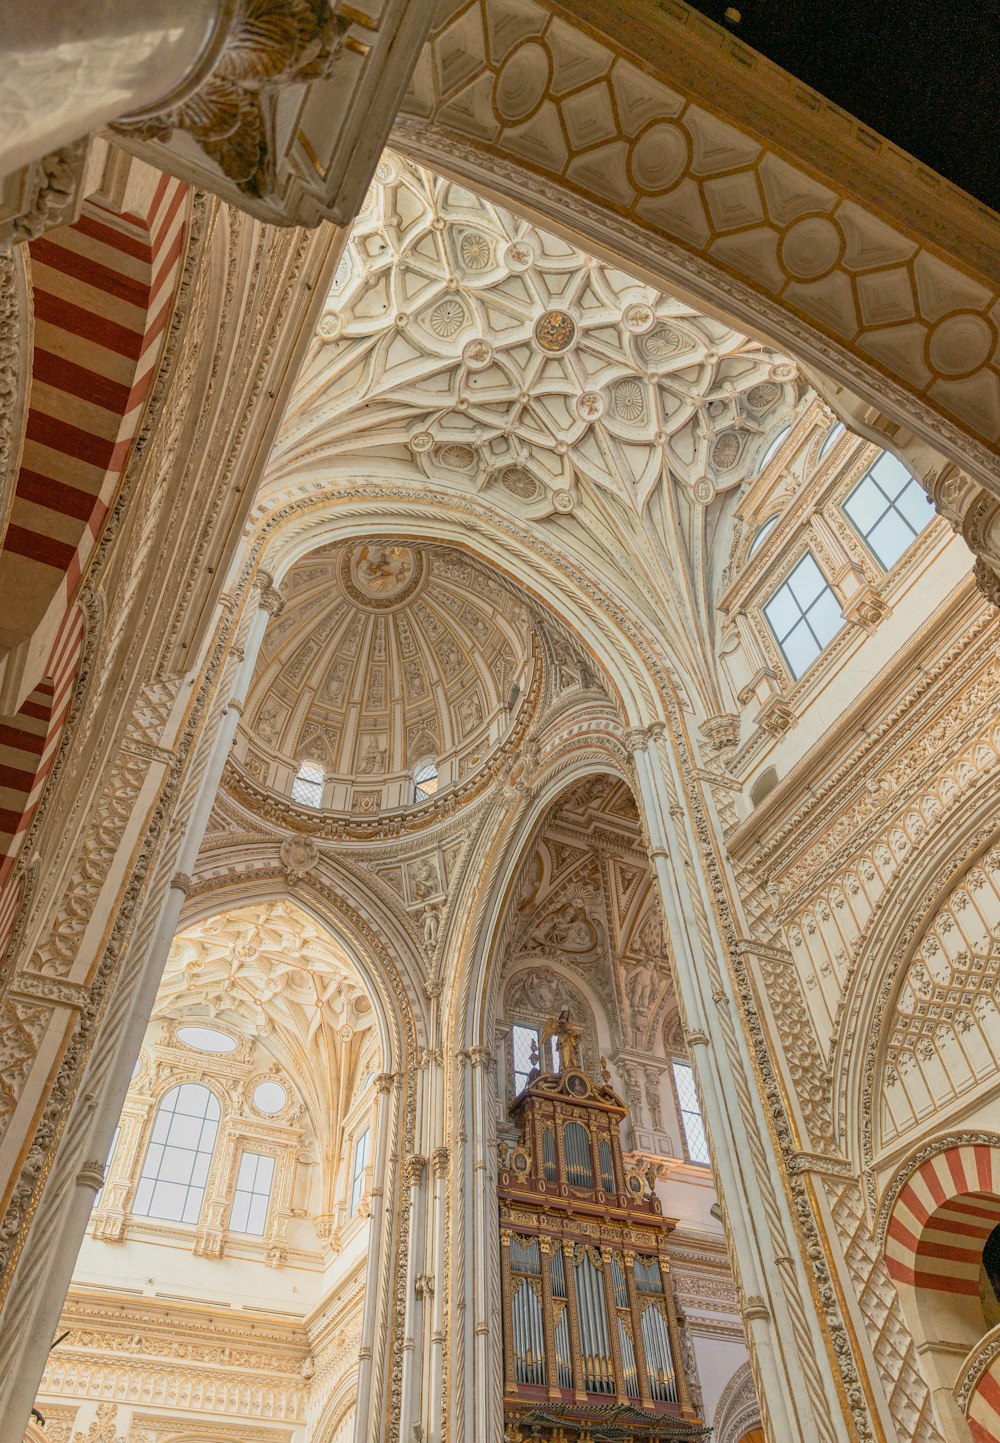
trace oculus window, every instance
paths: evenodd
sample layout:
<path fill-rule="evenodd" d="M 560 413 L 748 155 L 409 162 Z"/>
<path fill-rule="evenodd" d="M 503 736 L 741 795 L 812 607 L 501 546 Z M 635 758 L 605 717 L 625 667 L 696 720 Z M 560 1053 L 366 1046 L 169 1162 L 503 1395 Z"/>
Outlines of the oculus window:
<path fill-rule="evenodd" d="M 687 1156 L 691 1162 L 706 1165 L 710 1163 L 709 1151 L 692 1068 L 688 1063 L 676 1060 L 672 1064 L 676 1092 L 683 1130 Z"/>
<path fill-rule="evenodd" d="M 779 432 L 769 444 L 756 468 L 757 473 L 762 472 L 773 458 L 791 432 L 791 426 L 787 425 Z"/>
<path fill-rule="evenodd" d="M 236 1039 L 215 1029 L 195 1026 L 183 1026 L 177 1030 L 177 1038 L 185 1045 L 201 1051 L 224 1054 L 234 1051 L 238 1045 Z"/>
<path fill-rule="evenodd" d="M 314 762 L 306 761 L 301 764 L 292 786 L 292 800 L 302 805 L 317 808 L 321 806 L 323 797 L 324 775 L 323 769 Z"/>
<path fill-rule="evenodd" d="M 352 1217 L 355 1213 L 363 1195 L 365 1172 L 368 1165 L 370 1146 L 370 1128 L 366 1128 L 359 1137 L 355 1145 L 350 1198 L 349 1212 Z"/>
<path fill-rule="evenodd" d="M 903 464 L 887 452 L 881 455 L 843 503 L 843 509 L 854 528 L 885 570 L 890 569 L 935 516 L 935 510 L 922 488 Z"/>
<path fill-rule="evenodd" d="M 275 1157 L 245 1151 L 241 1158 L 229 1223 L 230 1231 L 261 1237 L 264 1233 L 274 1173 Z"/>
<path fill-rule="evenodd" d="M 828 431 L 822 443 L 817 459 L 818 461 L 822 461 L 831 450 L 845 430 L 845 425 L 841 422 L 835 422 Z"/>
<path fill-rule="evenodd" d="M 186 1223 L 196 1223 L 200 1215 L 221 1114 L 220 1104 L 214 1094 L 201 1084 L 185 1083 L 174 1088 L 163 1098 L 157 1111 L 132 1210 L 135 1215 Z"/>
<path fill-rule="evenodd" d="M 287 1102 L 287 1095 L 285 1090 L 279 1083 L 268 1080 L 260 1083 L 255 1087 L 252 1096 L 254 1106 L 263 1114 L 272 1115 L 280 1112 Z"/>
<path fill-rule="evenodd" d="M 806 552 L 765 606 L 764 613 L 793 676 L 797 681 L 845 623 L 838 601 L 810 552 Z"/>
<path fill-rule="evenodd" d="M 775 514 L 766 520 L 757 531 L 747 553 L 748 560 L 758 551 L 779 520 L 779 515 Z"/>

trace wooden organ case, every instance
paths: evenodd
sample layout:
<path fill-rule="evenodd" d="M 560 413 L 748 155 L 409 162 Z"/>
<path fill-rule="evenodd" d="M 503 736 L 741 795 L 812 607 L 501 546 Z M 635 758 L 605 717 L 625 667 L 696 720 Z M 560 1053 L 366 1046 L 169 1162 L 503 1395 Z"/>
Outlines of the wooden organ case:
<path fill-rule="evenodd" d="M 705 1437 L 711 1431 L 694 1416 L 686 1381 L 665 1243 L 676 1222 L 665 1218 L 642 1173 L 624 1163 L 619 1131 L 628 1109 L 607 1082 L 596 1082 L 577 1066 L 556 1073 L 532 1075 L 509 1109 L 520 1141 L 502 1149 L 499 1183 L 503 1317 L 505 1437 L 508 1443 L 537 1438 L 553 1443 L 600 1443 L 604 1440 L 669 1440 Z"/>

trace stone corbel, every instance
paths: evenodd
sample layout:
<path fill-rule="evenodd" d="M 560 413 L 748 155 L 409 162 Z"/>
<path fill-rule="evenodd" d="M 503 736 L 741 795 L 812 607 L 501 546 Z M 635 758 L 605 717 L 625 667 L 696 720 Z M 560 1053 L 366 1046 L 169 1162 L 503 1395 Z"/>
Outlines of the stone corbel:
<path fill-rule="evenodd" d="M 859 567 L 851 564 L 833 581 L 833 589 L 846 620 L 871 633 L 889 614 L 890 608 L 875 586 L 867 579 Z"/>
<path fill-rule="evenodd" d="M 996 607 L 1000 607 L 1000 499 L 987 491 L 955 465 L 948 464 L 924 478 L 924 484 L 938 511 L 962 537 L 977 559 L 974 570 L 976 582 L 986 598 Z"/>
<path fill-rule="evenodd" d="M 215 51 L 209 69 L 173 103 L 117 119 L 112 128 L 128 147 L 160 167 L 205 188 L 261 219 L 277 224 L 313 226 L 323 219 L 348 224 L 360 206 L 435 12 L 425 0 L 384 0 L 374 17 L 339 0 L 236 0 L 224 44 Z"/>
<path fill-rule="evenodd" d="M 772 696 L 760 709 L 754 717 L 755 725 L 762 728 L 773 736 L 780 737 L 794 725 L 797 719 L 792 708 L 778 696 Z"/>

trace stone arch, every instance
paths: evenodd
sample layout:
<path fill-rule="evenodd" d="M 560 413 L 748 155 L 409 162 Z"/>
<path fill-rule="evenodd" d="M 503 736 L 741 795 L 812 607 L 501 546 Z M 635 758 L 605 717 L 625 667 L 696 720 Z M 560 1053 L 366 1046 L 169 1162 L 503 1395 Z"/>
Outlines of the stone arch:
<path fill-rule="evenodd" d="M 910 1323 L 943 1421 L 951 1419 L 959 1429 L 963 1415 L 975 1443 L 991 1443 L 996 1440 L 1000 1378 L 1000 1327 L 990 1328 L 985 1310 L 983 1248 L 1000 1221 L 1000 1135 L 960 1133 L 938 1139 L 909 1158 L 897 1170 L 883 1198 L 876 1222 L 876 1237 Z"/>
<path fill-rule="evenodd" d="M 29 242 L 34 321 L 31 385 L 21 461 L 2 544 L 4 582 L 0 583 L 0 613 L 5 617 L 3 643 L 9 654 L 2 687 L 2 710 L 15 714 L 44 673 L 65 613 L 75 597 L 122 480 L 162 356 L 180 280 L 187 234 L 190 193 L 185 184 L 135 162 L 119 210 L 95 195 L 85 202 L 79 220 Z"/>
<path fill-rule="evenodd" d="M 422 1038 L 421 1012 L 412 989 L 412 982 L 397 965 L 396 957 L 409 951 L 409 943 L 399 931 L 395 917 L 376 903 L 374 921 L 354 906 L 332 876 L 310 874 L 291 880 L 273 857 L 259 857 L 243 871 L 238 864 L 218 879 L 204 879 L 183 909 L 177 930 L 236 907 L 278 900 L 291 901 L 340 942 L 376 1005 L 384 1070 L 396 1072 L 411 1063 Z"/>
<path fill-rule="evenodd" d="M 875 1181 L 871 1169 L 882 1145 L 873 1087 L 884 1065 L 894 1001 L 922 937 L 951 892 L 961 886 L 961 878 L 978 866 L 997 842 L 994 787 L 987 775 L 950 826 L 934 829 L 910 855 L 907 866 L 892 877 L 855 944 L 838 1011 L 830 1055 L 836 1133 L 849 1156 L 856 1157 L 868 1172 L 867 1184 L 869 1216 L 875 1213 Z"/>
<path fill-rule="evenodd" d="M 749 1361 L 740 1366 L 725 1385 L 717 1403 L 713 1419 L 713 1435 L 716 1443 L 748 1443 L 755 1437 L 753 1429 L 760 1430 L 760 1437 L 763 1438 L 760 1408 Z"/>

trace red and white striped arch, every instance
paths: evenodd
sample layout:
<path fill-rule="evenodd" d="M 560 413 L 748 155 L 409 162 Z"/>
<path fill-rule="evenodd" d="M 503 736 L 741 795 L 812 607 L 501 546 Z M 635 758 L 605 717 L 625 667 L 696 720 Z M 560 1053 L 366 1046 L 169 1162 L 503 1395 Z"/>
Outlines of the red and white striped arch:
<path fill-rule="evenodd" d="M 991 1231 L 1000 1224 L 1000 1149 L 986 1144 L 967 1144 L 948 1148 L 927 1159 L 906 1181 L 894 1201 L 886 1229 L 885 1256 L 889 1273 L 896 1282 L 935 1291 L 978 1297 L 982 1250 Z"/>
<path fill-rule="evenodd" d="M 995 1358 L 992 1364 L 981 1376 L 977 1382 L 967 1405 L 966 1416 L 973 1443 L 1000 1443 L 1000 1358 Z"/>
<path fill-rule="evenodd" d="M 76 224 L 52 230 L 29 246 L 34 315 L 34 345 L 25 437 L 12 505 L 0 548 L 0 614 L 4 643 L 21 660 L 16 688 L 8 688 L 9 715 L 0 716 L 0 943 L 9 929 L 14 903 L 3 889 L 21 839 L 35 812 L 69 708 L 82 645 L 83 621 L 74 600 L 120 486 L 162 356 L 182 272 L 189 190 L 176 179 L 143 167 L 120 214 L 91 198 Z"/>
<path fill-rule="evenodd" d="M 184 244 L 186 186 L 165 174 L 160 177 L 144 214 L 116 214 L 89 200 L 76 224 L 52 231 L 29 245 L 34 313 L 34 344 L 30 397 L 22 459 L 3 547 L 3 592 L 19 599 L 19 625 L 32 632 L 61 601 L 63 612 L 72 599 L 117 491 L 158 366 L 177 290 Z"/>

